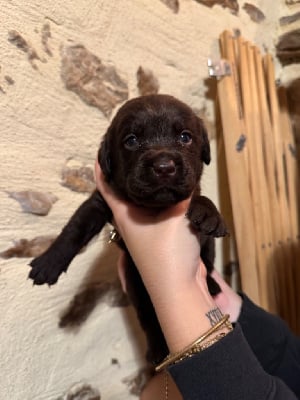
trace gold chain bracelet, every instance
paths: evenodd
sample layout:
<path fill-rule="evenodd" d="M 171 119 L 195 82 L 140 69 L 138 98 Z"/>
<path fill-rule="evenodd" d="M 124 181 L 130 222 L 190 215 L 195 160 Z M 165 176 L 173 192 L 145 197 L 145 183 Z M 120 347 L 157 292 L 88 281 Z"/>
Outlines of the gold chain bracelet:
<path fill-rule="evenodd" d="M 223 332 L 217 335 L 210 341 L 204 341 L 214 333 L 219 330 L 225 326 L 230 332 L 232 330 L 232 326 L 229 320 L 229 315 L 227 314 L 210 329 L 191 344 L 187 346 L 181 351 L 177 352 L 173 354 L 169 354 L 160 364 L 155 367 L 155 371 L 158 372 L 172 364 L 174 364 L 199 352 L 205 349 L 218 341 L 223 338 L 227 334 Z"/>

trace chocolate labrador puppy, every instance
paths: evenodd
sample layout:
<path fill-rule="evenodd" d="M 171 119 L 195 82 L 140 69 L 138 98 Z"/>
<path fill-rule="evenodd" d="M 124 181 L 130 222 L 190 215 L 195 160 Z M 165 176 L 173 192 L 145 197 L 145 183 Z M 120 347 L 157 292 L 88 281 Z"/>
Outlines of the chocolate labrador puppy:
<path fill-rule="evenodd" d="M 207 133 L 202 122 L 188 106 L 175 98 L 167 95 L 149 95 L 130 100 L 121 107 L 112 121 L 101 144 L 98 154 L 98 159 L 106 179 L 118 195 L 142 207 L 162 209 L 185 199 L 192 195 L 192 201 L 187 215 L 193 228 L 198 231 L 201 245 L 201 256 L 208 270 L 208 286 L 211 293 L 215 294 L 221 290 L 209 274 L 213 270 L 214 254 L 214 237 L 224 236 L 227 232 L 223 221 L 215 206 L 208 198 L 201 196 L 199 182 L 204 164 L 210 164 L 210 148 Z M 61 273 L 66 271 L 72 260 L 89 241 L 102 230 L 103 226 L 112 220 L 112 212 L 97 189 L 76 211 L 55 241 L 45 253 L 31 261 L 31 270 L 29 276 L 36 284 L 55 284 Z M 169 352 L 150 299 L 132 259 L 122 240 L 118 243 L 127 253 L 126 279 L 129 298 L 136 309 L 139 320 L 148 340 L 148 360 L 154 363 L 160 362 Z"/>

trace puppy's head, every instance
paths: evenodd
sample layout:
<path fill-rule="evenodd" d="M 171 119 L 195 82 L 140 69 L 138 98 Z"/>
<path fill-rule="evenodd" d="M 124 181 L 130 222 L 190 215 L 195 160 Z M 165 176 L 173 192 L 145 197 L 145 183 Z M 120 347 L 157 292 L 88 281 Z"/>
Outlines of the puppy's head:
<path fill-rule="evenodd" d="M 198 183 L 202 172 L 203 162 L 207 164 L 210 162 L 210 148 L 207 133 L 202 122 L 186 104 L 168 95 L 150 95 L 136 98 L 125 103 L 118 111 L 105 135 L 100 148 L 98 158 L 106 179 L 119 194 L 139 205 L 150 207 L 164 207 L 178 202 L 190 196 Z"/>

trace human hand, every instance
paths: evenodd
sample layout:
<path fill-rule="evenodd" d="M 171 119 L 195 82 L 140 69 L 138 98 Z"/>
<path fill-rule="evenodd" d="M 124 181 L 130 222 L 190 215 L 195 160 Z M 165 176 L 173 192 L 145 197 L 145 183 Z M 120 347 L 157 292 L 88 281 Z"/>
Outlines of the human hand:
<path fill-rule="evenodd" d="M 206 275 L 205 267 L 199 270 L 200 256 L 200 246 L 197 236 L 191 233 L 191 229 L 189 221 L 185 216 L 189 205 L 190 199 L 181 202 L 163 211 L 151 210 L 136 206 L 117 197 L 111 188 L 106 182 L 98 163 L 95 164 L 95 171 L 97 188 L 102 194 L 112 211 L 114 218 L 114 222 L 119 232 L 126 244 L 143 278 L 149 286 L 155 285 L 159 279 L 161 284 L 174 285 L 195 279 L 196 275 L 199 279 L 205 279 Z M 164 264 L 164 268 L 160 267 Z"/>
<path fill-rule="evenodd" d="M 170 351 L 175 352 L 194 341 L 199 335 L 204 333 L 211 327 L 211 323 L 206 314 L 216 307 L 208 291 L 206 280 L 206 269 L 200 258 L 200 246 L 197 236 L 191 231 L 190 224 L 185 215 L 188 208 L 190 199 L 181 202 L 163 211 L 150 210 L 135 206 L 117 197 L 105 180 L 98 163 L 96 163 L 95 170 L 97 187 L 111 209 L 113 214 L 115 223 L 140 273 L 153 304 L 162 329 L 168 344 Z"/>
<path fill-rule="evenodd" d="M 217 305 L 223 314 L 229 314 L 231 323 L 238 321 L 239 316 L 241 311 L 242 304 L 242 300 L 241 296 L 236 293 L 225 281 L 217 270 L 213 270 L 211 275 L 219 285 L 222 291 L 215 296 L 214 295 L 214 300 Z"/>

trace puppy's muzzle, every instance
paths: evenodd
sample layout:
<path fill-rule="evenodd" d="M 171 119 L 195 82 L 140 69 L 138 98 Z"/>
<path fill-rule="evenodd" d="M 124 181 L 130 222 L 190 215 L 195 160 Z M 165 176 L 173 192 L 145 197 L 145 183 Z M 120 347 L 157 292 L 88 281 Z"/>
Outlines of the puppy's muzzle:
<path fill-rule="evenodd" d="M 163 150 L 163 151 L 156 150 L 156 151 L 152 150 L 144 154 L 144 164 L 146 169 L 150 170 L 151 174 L 155 181 L 166 181 L 171 179 L 172 182 L 177 175 L 182 165 L 182 159 L 181 155 L 174 152 L 167 151 Z"/>
<path fill-rule="evenodd" d="M 159 157 L 159 158 L 154 160 L 153 163 L 152 167 L 154 174 L 158 177 L 162 178 L 166 178 L 172 176 L 174 176 L 176 172 L 176 166 L 174 160 L 168 157 L 164 156 L 163 157 Z"/>
<path fill-rule="evenodd" d="M 134 168 L 131 169 L 127 175 L 126 186 L 128 197 L 136 203 L 148 207 L 165 207 L 176 203 L 188 197 L 191 193 L 196 183 L 193 172 L 191 171 L 188 163 L 184 163 L 184 159 L 180 153 L 175 151 L 169 151 L 153 149 L 145 152 L 137 161 Z"/>

